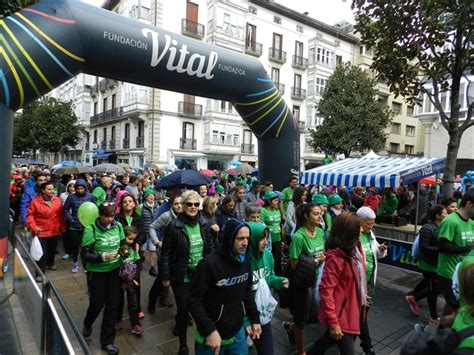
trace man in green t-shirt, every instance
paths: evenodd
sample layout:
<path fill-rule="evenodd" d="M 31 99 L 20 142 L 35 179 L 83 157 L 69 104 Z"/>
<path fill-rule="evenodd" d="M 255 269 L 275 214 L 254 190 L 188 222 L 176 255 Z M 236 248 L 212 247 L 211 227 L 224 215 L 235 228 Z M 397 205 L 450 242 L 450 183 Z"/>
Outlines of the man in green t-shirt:
<path fill-rule="evenodd" d="M 458 310 L 459 304 L 454 295 L 452 288 L 452 279 L 456 266 L 474 247 L 474 190 L 471 189 L 462 197 L 460 209 L 456 212 L 449 215 L 441 222 L 439 230 L 439 253 L 437 271 L 439 278 L 440 289 L 443 293 L 447 304 L 454 310 Z"/>
<path fill-rule="evenodd" d="M 283 220 L 285 219 L 287 207 L 289 202 L 292 200 L 294 191 L 298 185 L 298 179 L 296 176 L 292 176 L 289 180 L 289 186 L 282 190 L 281 200 L 280 205 L 280 209 L 282 213 Z"/>

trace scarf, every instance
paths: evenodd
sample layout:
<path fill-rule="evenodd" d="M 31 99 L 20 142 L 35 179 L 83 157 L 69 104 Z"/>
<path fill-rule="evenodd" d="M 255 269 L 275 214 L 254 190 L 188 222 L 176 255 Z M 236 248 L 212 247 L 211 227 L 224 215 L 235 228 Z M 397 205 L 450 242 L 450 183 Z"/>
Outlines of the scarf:
<path fill-rule="evenodd" d="M 337 217 L 338 216 L 344 211 L 340 210 L 339 210 L 332 207 L 330 207 L 330 209 L 334 215 L 335 216 Z"/>
<path fill-rule="evenodd" d="M 357 270 L 358 276 L 358 291 L 361 303 L 361 306 L 365 306 L 367 303 L 367 292 L 366 277 L 363 262 L 364 257 L 359 248 L 357 246 L 355 249 L 355 254 L 353 257 L 353 261 L 355 264 Z"/>

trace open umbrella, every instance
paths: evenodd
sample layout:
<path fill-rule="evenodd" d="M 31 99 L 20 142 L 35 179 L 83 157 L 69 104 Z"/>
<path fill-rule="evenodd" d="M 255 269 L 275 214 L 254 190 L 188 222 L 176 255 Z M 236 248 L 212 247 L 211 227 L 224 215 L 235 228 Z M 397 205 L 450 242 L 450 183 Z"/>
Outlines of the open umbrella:
<path fill-rule="evenodd" d="M 213 171 L 208 169 L 203 169 L 199 171 L 200 174 L 210 177 L 214 176 L 217 174 Z"/>
<path fill-rule="evenodd" d="M 247 164 L 243 164 L 239 166 L 238 166 L 234 169 L 236 174 L 239 175 L 249 175 L 253 173 L 256 169 L 251 166 L 252 165 Z"/>
<path fill-rule="evenodd" d="M 159 181 L 157 188 L 165 189 L 174 186 L 197 186 L 209 184 L 211 183 L 211 179 L 208 177 L 201 174 L 196 171 L 192 170 L 178 170 L 166 176 Z"/>
<path fill-rule="evenodd" d="M 46 162 L 38 161 L 34 161 L 29 163 L 32 165 L 47 165 L 47 164 Z"/>
<path fill-rule="evenodd" d="M 108 173 L 121 174 L 125 174 L 126 172 L 124 168 L 118 165 L 110 163 L 103 163 L 105 164 L 100 164 L 92 167 L 91 170 L 98 173 Z"/>
<path fill-rule="evenodd" d="M 134 173 L 135 171 L 135 169 L 128 164 L 126 163 L 118 163 L 118 165 L 125 169 L 127 173 Z"/>
<path fill-rule="evenodd" d="M 82 166 L 73 165 L 69 166 L 61 167 L 55 170 L 55 173 L 61 175 L 74 174 L 78 175 L 79 174 L 87 173 L 89 172 L 89 168 Z"/>
<path fill-rule="evenodd" d="M 28 160 L 24 158 L 12 158 L 12 163 L 15 164 L 28 164 L 30 163 L 29 160 Z"/>
<path fill-rule="evenodd" d="M 235 167 L 243 165 L 242 164 L 242 162 L 238 161 L 234 161 L 230 162 L 230 165 Z"/>
<path fill-rule="evenodd" d="M 231 168 L 233 169 L 229 169 L 225 172 L 227 172 L 227 174 L 235 176 L 236 174 L 235 168 Z"/>
<path fill-rule="evenodd" d="M 433 176 L 428 176 L 424 178 L 422 178 L 419 182 L 420 184 L 429 185 L 435 185 L 436 183 L 436 178 L 433 174 Z"/>

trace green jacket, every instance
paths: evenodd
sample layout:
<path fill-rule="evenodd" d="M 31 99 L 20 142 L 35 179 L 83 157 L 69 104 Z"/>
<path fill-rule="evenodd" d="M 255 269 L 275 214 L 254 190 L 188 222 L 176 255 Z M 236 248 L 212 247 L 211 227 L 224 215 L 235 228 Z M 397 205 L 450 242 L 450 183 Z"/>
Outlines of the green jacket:
<path fill-rule="evenodd" d="M 92 194 L 93 195 L 96 197 L 96 205 L 99 206 L 104 202 L 105 202 L 107 194 L 106 193 L 105 189 L 100 185 L 98 186 L 97 186 L 93 189 Z"/>
<path fill-rule="evenodd" d="M 393 193 L 390 193 L 390 196 L 384 195 L 378 207 L 377 211 L 377 215 L 380 216 L 388 216 L 392 215 L 396 212 L 398 205 L 398 200 L 397 196 Z"/>
<path fill-rule="evenodd" d="M 265 278 L 266 281 L 269 287 L 278 290 L 282 288 L 285 278 L 276 276 L 274 272 L 274 260 L 272 254 L 266 249 L 261 253 L 259 249 L 259 243 L 265 230 L 269 230 L 264 224 L 259 222 L 247 222 L 251 230 L 247 254 L 250 261 L 252 276 L 252 289 L 255 293 L 260 279 Z M 244 326 L 250 325 L 245 317 L 244 322 Z"/>

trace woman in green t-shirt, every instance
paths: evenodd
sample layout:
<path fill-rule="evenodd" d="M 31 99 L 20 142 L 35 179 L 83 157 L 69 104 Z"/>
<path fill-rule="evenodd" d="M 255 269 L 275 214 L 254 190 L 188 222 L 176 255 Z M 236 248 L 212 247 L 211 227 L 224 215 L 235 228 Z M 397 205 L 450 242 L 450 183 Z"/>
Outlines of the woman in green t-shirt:
<path fill-rule="evenodd" d="M 264 199 L 265 197 L 265 204 L 260 213 L 260 220 L 269 228 L 272 246 L 272 252 L 275 264 L 274 263 L 274 268 L 275 273 L 278 277 L 282 275 L 281 263 L 282 255 L 282 242 L 284 246 L 286 243 L 285 236 L 283 232 L 282 214 L 279 208 L 279 203 L 277 194 L 273 191 L 265 191 Z"/>
<path fill-rule="evenodd" d="M 313 203 L 305 204 L 299 206 L 296 212 L 297 220 L 297 230 L 293 236 L 290 246 L 290 265 L 292 270 L 296 270 L 299 262 L 300 256 L 303 255 L 314 257 L 318 269 L 316 275 L 324 259 L 324 231 L 319 227 L 321 220 L 321 207 Z M 296 346 L 298 354 L 304 354 L 304 328 L 308 320 L 311 301 L 309 299 L 314 292 L 314 288 L 309 293 L 307 289 L 299 288 L 292 284 L 290 279 L 290 291 L 292 298 L 290 309 L 294 319 L 294 323 L 283 322 L 283 326 L 287 333 L 288 339 L 291 345 Z M 316 278 L 314 281 L 316 285 Z"/>
<path fill-rule="evenodd" d="M 120 351 L 114 343 L 116 330 L 114 324 L 120 301 L 120 293 L 121 281 L 119 275 L 119 269 L 122 263 L 118 255 L 120 244 L 124 237 L 123 227 L 120 223 L 114 220 L 114 206 L 110 204 L 103 204 L 99 206 L 99 216 L 95 223 L 85 228 L 83 236 L 81 255 L 83 262 L 86 263 L 88 291 L 89 293 L 89 305 L 84 321 L 83 336 L 88 339 L 92 333 L 92 325 L 104 307 L 100 339 L 102 349 L 109 354 L 116 354 Z"/>
<path fill-rule="evenodd" d="M 181 199 L 183 208 L 181 213 L 167 225 L 164 231 L 160 262 L 160 274 L 162 278 L 164 287 L 168 287 L 171 284 L 176 302 L 177 309 L 176 320 L 176 325 L 173 331 L 174 335 L 179 336 L 179 355 L 187 355 L 189 352 L 187 346 L 188 304 L 190 292 L 190 287 L 193 273 L 197 265 L 202 258 L 214 249 L 213 237 L 207 237 L 200 222 L 199 213 L 200 202 L 198 193 L 195 191 L 186 191 L 182 194 Z"/>
<path fill-rule="evenodd" d="M 474 327 L 474 263 L 469 263 L 463 267 L 460 272 L 460 277 L 461 305 L 457 312 L 452 328 L 458 333 L 470 327 Z M 467 354 L 472 354 L 472 349 L 474 349 L 474 336 L 470 336 L 462 340 L 457 349 L 462 349 Z"/>

